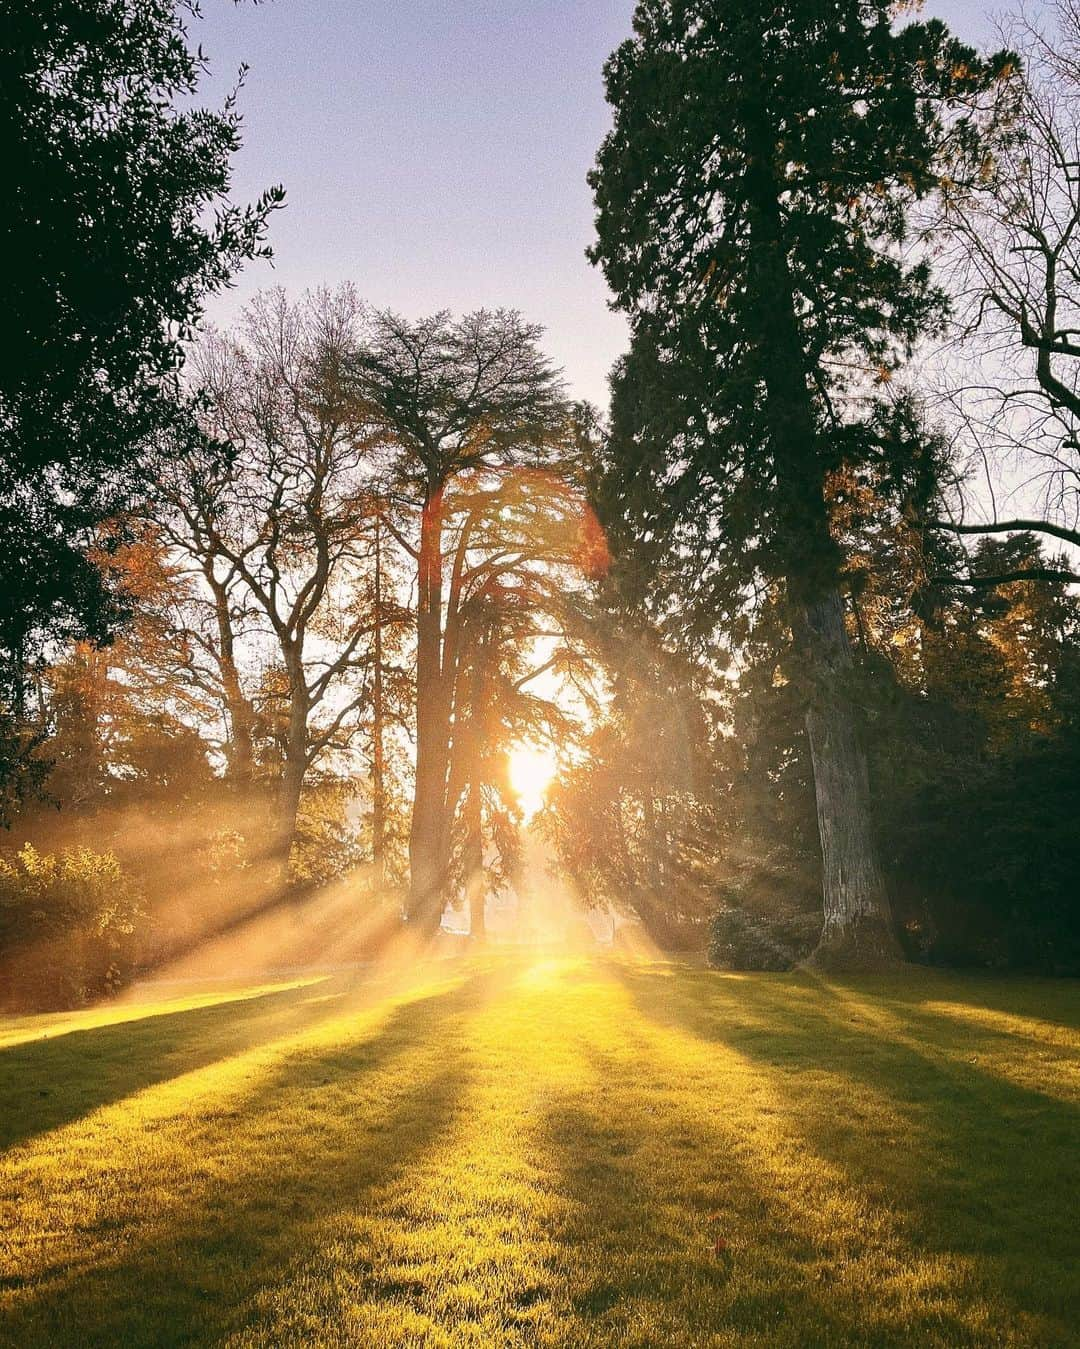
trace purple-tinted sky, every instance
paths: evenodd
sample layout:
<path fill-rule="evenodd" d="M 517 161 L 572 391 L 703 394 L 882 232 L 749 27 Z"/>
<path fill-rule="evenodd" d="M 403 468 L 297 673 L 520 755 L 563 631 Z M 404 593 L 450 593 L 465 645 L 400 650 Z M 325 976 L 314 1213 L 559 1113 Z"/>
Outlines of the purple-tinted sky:
<path fill-rule="evenodd" d="M 623 321 L 608 310 L 603 279 L 583 256 L 591 235 L 592 208 L 585 176 L 607 124 L 600 69 L 607 54 L 628 32 L 634 0 L 271 0 L 258 6 L 203 0 L 204 18 L 191 29 L 210 59 L 214 77 L 204 89 L 216 99 L 242 61 L 250 66 L 242 99 L 246 145 L 237 162 L 236 198 L 248 199 L 269 183 L 284 182 L 289 205 L 272 220 L 275 267 L 251 266 L 236 289 L 213 303 L 210 315 L 226 324 L 255 289 L 277 282 L 291 291 L 351 279 L 366 299 L 414 317 L 443 308 L 515 307 L 547 329 L 546 347 L 576 394 L 604 403 L 608 370 L 624 343 Z M 990 35 L 986 8 L 974 0 L 929 0 L 926 12 L 944 17 L 959 35 L 979 43 Z"/>

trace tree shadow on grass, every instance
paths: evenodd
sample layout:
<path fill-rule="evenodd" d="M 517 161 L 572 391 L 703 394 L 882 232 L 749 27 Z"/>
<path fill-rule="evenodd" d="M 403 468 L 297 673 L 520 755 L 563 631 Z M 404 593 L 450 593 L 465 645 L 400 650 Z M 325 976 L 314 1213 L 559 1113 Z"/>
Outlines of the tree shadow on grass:
<path fill-rule="evenodd" d="M 491 977 L 477 976 L 455 987 L 402 1004 L 370 1032 L 349 1040 L 288 1051 L 260 1085 L 226 1114 L 170 1121 L 170 1134 L 154 1136 L 149 1175 L 139 1154 L 112 1176 L 85 1248 L 15 1292 L 0 1338 L 5 1345 L 168 1345 L 214 1343 L 259 1323 L 258 1298 L 317 1257 L 324 1227 L 343 1212 L 360 1209 L 447 1128 L 468 1084 L 471 1068 L 462 1027 L 490 987 Z M 323 1329 L 330 1342 L 350 1342 L 332 1321 L 350 1299 L 393 1297 L 361 1250 L 326 1274 L 333 1288 Z M 139 1213 L 139 1188 L 147 1186 L 148 1211 Z"/>
<path fill-rule="evenodd" d="M 290 1035 L 297 1035 L 349 1010 L 375 1006 L 402 983 L 389 984 L 375 971 L 322 977 L 300 985 L 239 996 L 224 994 L 221 1000 L 192 1008 L 154 1011 L 109 1024 L 84 1028 L 78 1026 L 0 1047 L 0 1151 L 28 1141 L 136 1093 Z M 453 978 L 453 972 L 432 967 L 428 972 L 437 977 Z"/>
<path fill-rule="evenodd" d="M 1080 1031 L 1080 980 L 1073 978 L 1053 978 L 1046 976 L 1023 976 L 980 971 L 951 972 L 926 969 L 884 980 L 880 992 L 882 1001 L 915 1008 L 928 1000 L 940 999 L 968 1005 L 972 1008 L 1027 1019 L 1073 1031 Z"/>
<path fill-rule="evenodd" d="M 350 990 L 345 981 L 335 980 L 226 1000 L 189 1009 L 154 1014 L 96 1027 L 80 1028 L 0 1048 L 0 1148 L 6 1149 L 70 1122 L 139 1091 L 288 1034 L 298 1032 L 331 1015 Z"/>
<path fill-rule="evenodd" d="M 900 1214 L 868 1211 L 865 1197 L 843 1171 L 788 1137 L 789 1169 L 743 1138 L 745 1116 L 732 1101 L 708 1097 L 696 1080 L 681 1089 L 677 1066 L 656 1059 L 654 1037 L 636 1034 L 630 1021 L 619 1052 L 593 1047 L 593 1085 L 550 1110 L 544 1123 L 545 1147 L 562 1176 L 559 1187 L 566 1197 L 558 1245 L 569 1263 L 558 1279 L 578 1326 L 569 1342 L 577 1346 L 617 1344 L 629 1346 L 722 1344 L 768 1346 L 935 1346 L 940 1349 L 1015 1343 L 1066 1343 L 1064 1337 L 1010 1335 L 981 1289 L 959 1291 L 935 1253 L 910 1248 Z"/>
<path fill-rule="evenodd" d="M 639 1152 L 646 1139 L 632 1115 L 616 1121 L 582 1096 L 553 1105 L 542 1122 L 541 1139 L 563 1201 L 557 1238 L 559 1258 L 550 1282 L 561 1310 L 580 1331 L 573 1343 L 635 1345 L 704 1343 L 718 1328 L 708 1309 L 728 1275 L 727 1263 L 710 1259 L 706 1250 L 707 1228 L 703 1222 L 695 1248 L 690 1249 L 685 1235 L 654 1203 L 651 1188 L 639 1170 Z M 654 1123 L 658 1134 L 665 1130 L 659 1119 Z M 644 1087 L 648 1078 L 638 1072 Z"/>
<path fill-rule="evenodd" d="M 562 1174 L 561 1187 L 568 1198 L 559 1243 L 570 1264 L 557 1280 L 576 1330 L 568 1342 L 578 1345 L 617 1345 L 643 1349 L 660 1344 L 688 1349 L 705 1343 L 778 1347 L 811 1344 L 908 1346 L 912 1341 L 909 1326 L 893 1336 L 831 1300 L 821 1279 L 835 1259 L 835 1249 L 817 1244 L 802 1230 L 780 1198 L 770 1194 L 766 1179 L 732 1154 L 729 1136 L 707 1114 L 681 1108 L 669 1095 L 666 1081 L 654 1086 L 646 1048 L 641 1045 L 633 1095 L 620 1094 L 619 1110 L 610 1116 L 579 1100 L 551 1111 L 546 1123 L 546 1146 Z M 917 1342 L 951 1347 L 966 1342 L 950 1320 L 945 1335 Z M 596 1061 L 599 1081 L 622 1069 L 599 1056 Z M 650 1096 L 663 1103 L 654 1111 L 649 1108 Z"/>
<path fill-rule="evenodd" d="M 987 1070 L 978 1060 L 1009 1040 L 993 1027 L 981 1030 L 920 1010 L 915 989 L 903 993 L 895 980 L 831 985 L 806 978 L 735 978 L 685 971 L 675 980 L 658 971 L 622 965 L 614 970 L 637 1006 L 654 1024 L 731 1050 L 768 1075 L 785 1123 L 813 1152 L 843 1170 L 883 1208 L 902 1215 L 905 1240 L 914 1255 L 970 1258 L 983 1268 L 982 1278 L 1022 1325 L 1027 1317 L 1048 1317 L 1061 1328 L 1080 1323 L 1080 1292 L 1075 1275 L 1080 1252 L 1074 1202 L 1080 1187 L 1076 1105 Z M 871 1132 L 884 1101 L 895 1112 L 895 1123 Z M 1008 991 L 994 989 L 996 1009 L 1010 1011 Z M 975 1007 L 984 990 L 980 980 L 969 988 Z"/>

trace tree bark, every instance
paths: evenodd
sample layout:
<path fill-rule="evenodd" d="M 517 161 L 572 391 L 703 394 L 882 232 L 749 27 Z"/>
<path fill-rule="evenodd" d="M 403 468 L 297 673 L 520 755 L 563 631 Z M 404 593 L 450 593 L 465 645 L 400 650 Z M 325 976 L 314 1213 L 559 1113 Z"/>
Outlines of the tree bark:
<path fill-rule="evenodd" d="M 422 511 L 418 574 L 416 696 L 416 760 L 414 798 L 410 835 L 410 882 L 407 911 L 410 924 L 425 932 L 438 931 L 446 901 L 445 811 L 449 748 L 449 730 L 442 664 L 442 485 L 430 491 Z"/>
<path fill-rule="evenodd" d="M 809 688 L 806 714 L 822 854 L 823 931 L 809 964 L 824 970 L 861 970 L 891 967 L 901 961 L 872 825 L 868 771 L 851 694 L 853 663 L 838 587 L 841 554 L 829 528 L 825 477 L 818 441 L 820 433 L 810 392 L 793 282 L 784 241 L 774 164 L 776 137 L 763 99 L 748 108 L 747 123 L 755 282 L 762 304 L 757 335 L 766 397 L 766 416 L 777 475 L 777 523 L 783 552 L 792 627 Z"/>
<path fill-rule="evenodd" d="M 839 593 L 834 590 L 796 613 L 795 630 L 810 682 L 805 720 L 811 754 L 822 861 L 823 927 L 819 943 L 807 964 L 823 971 L 871 971 L 892 968 L 903 960 L 893 926 L 874 836 L 867 765 L 851 691 L 853 664 Z"/>
<path fill-rule="evenodd" d="M 385 881 L 385 828 L 386 822 L 383 675 L 382 545 L 381 516 L 376 516 L 375 526 L 374 621 L 374 661 L 372 729 L 372 844 L 374 889 L 378 892 L 382 891 Z"/>
<path fill-rule="evenodd" d="M 290 859 L 296 835 L 298 814 L 304 780 L 308 765 L 308 723 L 311 709 L 302 659 L 297 649 L 286 653 L 290 687 L 290 700 L 283 768 L 279 794 L 279 807 L 277 837 L 277 849 L 283 890 L 290 884 Z"/>
<path fill-rule="evenodd" d="M 239 786 L 249 786 L 254 776 L 254 717 L 251 705 L 243 691 L 235 654 L 235 639 L 227 587 L 214 574 L 212 559 L 203 565 L 204 574 L 214 597 L 214 606 L 219 642 L 219 662 L 224 700 L 229 729 L 228 764 L 228 775 Z"/>
<path fill-rule="evenodd" d="M 290 882 L 290 865 L 292 849 L 295 840 L 299 807 L 304 775 L 304 763 L 297 764 L 291 757 L 287 757 L 283 769 L 279 793 L 277 832 L 277 855 L 281 887 L 286 889 Z"/>

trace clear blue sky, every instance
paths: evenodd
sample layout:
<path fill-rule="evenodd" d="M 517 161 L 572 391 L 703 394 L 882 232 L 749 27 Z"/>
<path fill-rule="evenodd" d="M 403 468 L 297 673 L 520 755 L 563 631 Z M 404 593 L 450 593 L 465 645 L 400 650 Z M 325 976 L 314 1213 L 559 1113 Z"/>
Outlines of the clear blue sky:
<path fill-rule="evenodd" d="M 583 256 L 591 235 L 592 208 L 585 176 L 608 122 L 600 75 L 605 56 L 628 33 L 634 0 L 271 0 L 258 6 L 203 0 L 204 18 L 191 29 L 212 63 L 206 94 L 217 99 L 242 61 L 250 67 L 241 101 L 247 143 L 237 162 L 235 198 L 245 201 L 274 181 L 285 183 L 289 205 L 272 220 L 275 266 L 252 265 L 235 290 L 211 305 L 210 318 L 226 324 L 255 289 L 277 282 L 290 291 L 351 279 L 366 299 L 414 317 L 443 308 L 515 307 L 547 329 L 546 346 L 576 394 L 604 404 L 607 372 L 625 343 L 623 320 L 608 310 L 603 279 Z M 926 12 L 944 17 L 959 35 L 979 43 L 990 35 L 986 8 L 972 0 L 929 0 Z"/>

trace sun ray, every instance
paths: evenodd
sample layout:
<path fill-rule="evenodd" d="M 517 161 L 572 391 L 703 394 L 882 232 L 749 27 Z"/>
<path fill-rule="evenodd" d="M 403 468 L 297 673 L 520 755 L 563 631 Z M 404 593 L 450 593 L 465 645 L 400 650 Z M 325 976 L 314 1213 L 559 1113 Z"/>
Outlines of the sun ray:
<path fill-rule="evenodd" d="M 519 744 L 512 748 L 509 755 L 509 772 L 511 785 L 518 797 L 525 820 L 531 819 L 543 806 L 547 790 L 555 775 L 558 765 L 555 753 L 551 748 L 530 744 Z"/>

